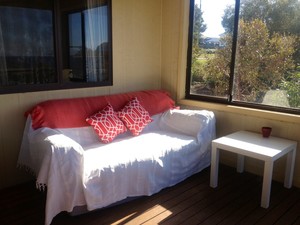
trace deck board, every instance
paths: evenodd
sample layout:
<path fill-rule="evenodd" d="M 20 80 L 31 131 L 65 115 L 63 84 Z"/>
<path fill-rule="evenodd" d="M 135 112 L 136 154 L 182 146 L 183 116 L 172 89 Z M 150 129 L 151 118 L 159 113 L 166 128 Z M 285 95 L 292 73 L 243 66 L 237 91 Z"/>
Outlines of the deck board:
<path fill-rule="evenodd" d="M 293 187 L 289 189 L 284 188 L 282 183 L 273 181 L 272 185 L 270 207 L 266 209 L 260 207 L 260 202 L 262 182 L 262 177 L 247 173 L 238 174 L 234 168 L 220 165 L 219 179 L 219 183 L 218 187 L 214 189 L 209 186 L 210 169 L 208 168 L 172 187 L 166 188 L 152 196 L 139 198 L 129 202 L 77 216 L 71 216 L 65 212 L 61 213 L 54 218 L 52 225 L 103 225 L 110 224 L 121 225 L 152 224 L 168 225 L 187 224 L 192 225 L 200 224 L 204 225 L 261 224 L 292 225 L 300 224 L 300 189 Z M 46 193 L 42 193 L 36 190 L 34 186 L 34 181 L 21 185 L 0 191 L 0 225 L 42 225 L 44 221 L 44 214 Z"/>

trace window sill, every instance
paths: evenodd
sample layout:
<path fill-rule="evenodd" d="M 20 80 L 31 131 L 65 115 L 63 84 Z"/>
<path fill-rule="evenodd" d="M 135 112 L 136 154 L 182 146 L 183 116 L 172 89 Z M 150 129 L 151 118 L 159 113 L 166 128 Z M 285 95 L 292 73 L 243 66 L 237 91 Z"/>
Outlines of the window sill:
<path fill-rule="evenodd" d="M 248 116 L 254 116 L 256 117 L 270 119 L 284 122 L 288 122 L 300 124 L 300 115 L 297 115 L 285 113 L 269 111 L 244 107 L 235 106 L 223 104 L 205 102 L 185 99 L 184 99 L 179 100 L 177 104 L 190 107 L 194 107 L 211 110 L 213 111 L 226 112 L 237 114 L 240 114 Z"/>

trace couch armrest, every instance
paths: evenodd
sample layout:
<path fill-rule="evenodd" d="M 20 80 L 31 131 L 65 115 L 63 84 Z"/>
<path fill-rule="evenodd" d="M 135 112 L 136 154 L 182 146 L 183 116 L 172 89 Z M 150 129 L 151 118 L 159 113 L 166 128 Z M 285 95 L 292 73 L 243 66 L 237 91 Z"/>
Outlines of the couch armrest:
<path fill-rule="evenodd" d="M 47 187 L 46 213 L 45 217 L 46 224 L 50 224 L 53 217 L 61 211 L 72 211 L 74 205 L 84 205 L 86 204 L 83 193 L 82 177 L 83 171 L 84 151 L 81 145 L 72 139 L 63 134 L 58 129 L 40 128 L 36 130 L 32 129 L 31 117 L 28 116 L 23 134 L 23 138 L 18 160 L 18 165 L 25 168 L 33 173 L 36 177 L 36 182 L 38 189 L 43 190 Z"/>
<path fill-rule="evenodd" d="M 82 147 L 79 143 L 68 137 L 59 131 L 55 129 L 45 127 L 32 131 L 29 135 L 29 142 L 32 146 L 32 144 L 42 143 L 50 145 L 55 148 L 60 150 L 66 152 L 70 150 L 75 151 L 79 154 L 82 155 L 84 151 Z"/>
<path fill-rule="evenodd" d="M 55 129 L 45 128 L 42 128 L 35 130 L 29 134 L 29 149 L 32 162 L 37 161 L 39 164 L 35 164 L 37 171 L 37 177 L 36 181 L 38 189 L 43 189 L 47 186 L 46 217 L 47 224 L 50 224 L 53 217 L 61 211 L 67 211 L 69 212 L 73 209 L 74 205 L 82 205 L 86 204 L 83 196 L 82 175 L 83 174 L 84 150 L 80 144 Z"/>
<path fill-rule="evenodd" d="M 21 167 L 24 166 L 34 173 L 37 178 L 37 182 L 41 188 L 49 183 L 50 171 L 54 169 L 56 173 L 59 170 L 67 170 L 71 174 L 65 179 L 78 179 L 77 176 L 81 175 L 82 169 L 83 155 L 84 151 L 81 145 L 72 139 L 66 136 L 57 130 L 49 128 L 40 128 L 36 130 L 30 129 L 31 121 L 28 117 L 24 132 L 22 144 L 19 156 L 18 163 Z"/>
<path fill-rule="evenodd" d="M 165 112 L 162 116 L 160 122 L 160 128 L 164 130 L 176 133 L 179 133 L 191 136 L 195 138 L 200 142 L 204 139 L 212 140 L 215 136 L 215 117 L 213 112 L 205 110 L 185 110 L 173 109 Z"/>

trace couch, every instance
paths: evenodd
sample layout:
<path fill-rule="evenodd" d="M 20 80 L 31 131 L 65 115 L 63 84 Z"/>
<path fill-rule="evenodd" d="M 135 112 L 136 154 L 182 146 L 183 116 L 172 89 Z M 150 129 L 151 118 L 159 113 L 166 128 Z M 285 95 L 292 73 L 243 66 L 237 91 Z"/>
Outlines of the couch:
<path fill-rule="evenodd" d="M 205 110 L 188 110 L 178 109 L 167 91 L 160 90 L 149 90 L 101 96 L 50 100 L 39 103 L 25 113 L 27 118 L 18 160 L 18 165 L 32 172 L 36 177 L 37 188 L 47 191 L 45 219 L 45 224 L 50 224 L 55 216 L 62 211 L 72 212 L 75 207 L 85 206 L 89 211 L 105 207 L 130 197 L 139 196 L 149 196 L 167 187 L 173 186 L 210 165 L 210 158 L 211 142 L 215 135 L 215 118 L 212 112 Z"/>

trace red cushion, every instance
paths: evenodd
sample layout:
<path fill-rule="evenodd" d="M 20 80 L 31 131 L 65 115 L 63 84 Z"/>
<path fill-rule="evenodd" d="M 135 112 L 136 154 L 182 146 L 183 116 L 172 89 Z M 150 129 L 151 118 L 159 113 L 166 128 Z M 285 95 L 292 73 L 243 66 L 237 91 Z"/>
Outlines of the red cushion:
<path fill-rule="evenodd" d="M 104 109 L 97 113 L 87 118 L 86 120 L 94 129 L 103 143 L 108 143 L 112 141 L 117 135 L 126 131 L 127 130 L 123 123 L 118 117 L 116 113 L 114 112 L 113 108 L 109 103 Z"/>
<path fill-rule="evenodd" d="M 159 90 L 152 90 L 148 91 L 139 91 L 112 95 L 91 97 L 75 98 L 67 99 L 49 100 L 38 104 L 25 115 L 30 114 L 32 119 L 32 126 L 35 130 L 41 127 L 60 128 L 67 128 L 88 126 L 85 120 L 87 117 L 95 113 L 100 109 L 104 108 L 109 103 L 112 105 L 115 111 L 121 110 L 128 101 L 134 97 L 137 97 L 143 107 L 148 111 L 151 116 L 165 111 L 169 109 L 174 108 L 175 104 L 168 92 Z"/>
<path fill-rule="evenodd" d="M 149 114 L 141 105 L 137 98 L 138 97 L 135 97 L 125 105 L 125 106 L 122 110 L 118 112 L 118 115 L 122 121 L 123 121 L 126 126 L 132 133 L 135 136 L 139 135 L 146 125 L 150 123 L 152 120 Z"/>

